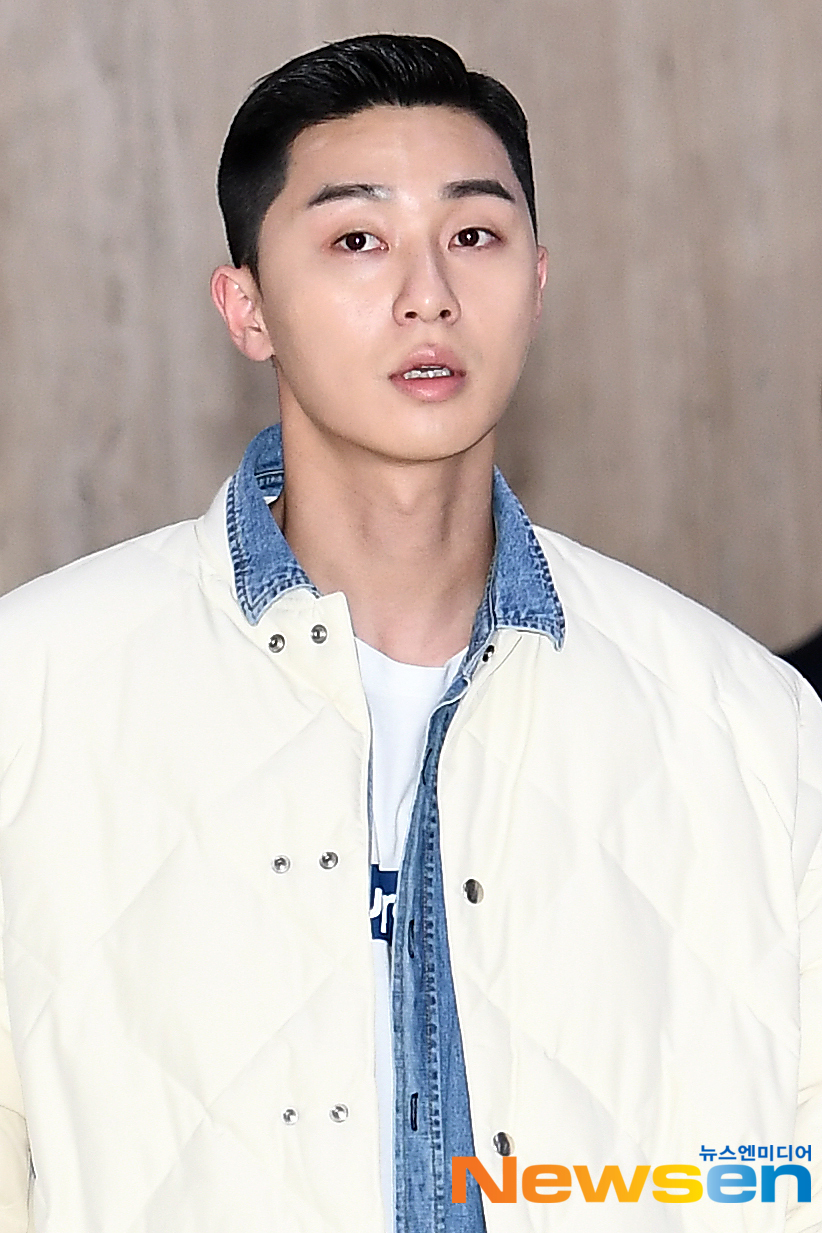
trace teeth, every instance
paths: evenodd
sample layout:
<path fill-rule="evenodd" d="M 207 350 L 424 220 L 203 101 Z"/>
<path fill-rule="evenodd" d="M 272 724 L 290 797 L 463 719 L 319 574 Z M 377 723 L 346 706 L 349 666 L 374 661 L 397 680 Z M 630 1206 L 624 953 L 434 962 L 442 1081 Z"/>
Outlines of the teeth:
<path fill-rule="evenodd" d="M 408 380 L 421 378 L 448 377 L 454 375 L 451 369 L 447 367 L 440 367 L 426 366 L 422 368 L 416 368 L 408 371 L 403 374 L 404 379 Z"/>

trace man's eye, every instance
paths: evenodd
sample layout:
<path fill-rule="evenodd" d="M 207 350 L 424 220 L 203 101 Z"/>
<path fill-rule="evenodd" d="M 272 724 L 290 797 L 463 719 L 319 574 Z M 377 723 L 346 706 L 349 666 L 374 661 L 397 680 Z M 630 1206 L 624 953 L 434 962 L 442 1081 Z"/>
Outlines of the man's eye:
<path fill-rule="evenodd" d="M 482 228 L 468 228 L 460 230 L 455 237 L 456 247 L 483 247 L 493 242 L 497 237 L 490 230 Z"/>
<path fill-rule="evenodd" d="M 354 252 L 370 251 L 380 247 L 380 242 L 377 237 L 370 233 L 362 232 L 352 232 L 346 234 L 336 241 L 335 246 L 343 248 L 345 251 Z"/>

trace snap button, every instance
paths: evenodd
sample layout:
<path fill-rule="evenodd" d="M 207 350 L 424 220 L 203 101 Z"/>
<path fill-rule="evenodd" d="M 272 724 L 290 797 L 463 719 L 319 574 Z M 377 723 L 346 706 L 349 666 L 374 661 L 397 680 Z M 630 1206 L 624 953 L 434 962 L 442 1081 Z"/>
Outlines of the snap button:
<path fill-rule="evenodd" d="M 477 904 L 481 902 L 484 896 L 484 890 L 481 884 L 478 880 L 471 878 L 466 881 L 463 886 L 463 892 L 470 903 Z"/>
<path fill-rule="evenodd" d="M 487 663 L 495 652 L 495 648 L 493 644 L 489 644 L 486 648 L 482 656 L 482 661 Z"/>
<path fill-rule="evenodd" d="M 274 653 L 277 653 L 283 650 L 285 646 L 285 637 L 280 633 L 275 633 L 270 637 L 268 645 L 270 650 Z"/>
<path fill-rule="evenodd" d="M 275 873 L 280 874 L 287 872 L 291 866 L 291 862 L 289 857 L 285 855 L 277 855 L 271 862 L 271 868 Z"/>
<path fill-rule="evenodd" d="M 299 1115 L 297 1110 L 292 1107 L 289 1107 L 284 1110 L 282 1114 L 282 1121 L 287 1125 L 292 1125 L 297 1122 Z"/>
<path fill-rule="evenodd" d="M 512 1138 L 506 1132 L 498 1132 L 494 1137 L 493 1142 L 495 1150 L 500 1155 L 505 1157 L 513 1154 L 514 1147 Z"/>
<path fill-rule="evenodd" d="M 333 869 L 338 863 L 338 855 L 332 851 L 327 851 L 322 853 L 319 859 L 320 866 L 325 870 Z"/>
<path fill-rule="evenodd" d="M 342 1123 L 348 1118 L 349 1114 L 348 1108 L 345 1104 L 339 1103 L 332 1107 L 329 1114 L 331 1120 L 337 1123 Z"/>
<path fill-rule="evenodd" d="M 321 624 L 316 624 L 311 630 L 311 638 L 316 644 L 320 644 L 326 641 L 328 634 L 327 628 Z"/>

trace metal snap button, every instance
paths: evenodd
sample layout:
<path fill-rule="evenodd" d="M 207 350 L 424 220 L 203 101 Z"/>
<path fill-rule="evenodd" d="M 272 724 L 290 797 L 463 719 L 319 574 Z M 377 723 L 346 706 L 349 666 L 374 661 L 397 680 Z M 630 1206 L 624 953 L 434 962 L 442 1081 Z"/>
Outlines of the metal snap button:
<path fill-rule="evenodd" d="M 290 1107 L 284 1110 L 282 1114 L 282 1121 L 287 1125 L 292 1125 L 297 1122 L 299 1115 L 297 1109 Z"/>
<path fill-rule="evenodd" d="M 270 637 L 268 645 L 270 650 L 274 653 L 277 653 L 283 650 L 285 646 L 285 637 L 280 633 L 275 633 Z"/>
<path fill-rule="evenodd" d="M 493 644 L 489 644 L 486 648 L 482 656 L 482 661 L 487 663 L 495 652 L 495 648 Z"/>
<path fill-rule="evenodd" d="M 496 1152 L 500 1155 L 505 1157 L 513 1154 L 514 1150 L 513 1138 L 504 1132 L 498 1132 L 494 1137 L 493 1142 Z"/>
<path fill-rule="evenodd" d="M 477 904 L 481 902 L 484 897 L 484 890 L 481 884 L 478 880 L 471 878 L 466 881 L 463 886 L 463 892 L 470 903 Z"/>
<path fill-rule="evenodd" d="M 320 866 L 325 870 L 333 869 L 338 863 L 338 855 L 332 851 L 327 851 L 322 853 L 319 859 Z"/>
<path fill-rule="evenodd" d="M 320 644 L 326 641 L 328 634 L 327 628 L 321 624 L 315 624 L 311 630 L 311 638 L 316 644 Z"/>
<path fill-rule="evenodd" d="M 291 862 L 289 857 L 285 855 L 277 855 L 271 862 L 271 868 L 275 873 L 280 874 L 287 872 L 291 866 Z"/>
<path fill-rule="evenodd" d="M 337 1123 L 342 1123 L 348 1118 L 349 1114 L 348 1108 L 345 1104 L 339 1103 L 332 1107 L 329 1113 L 331 1120 Z"/>

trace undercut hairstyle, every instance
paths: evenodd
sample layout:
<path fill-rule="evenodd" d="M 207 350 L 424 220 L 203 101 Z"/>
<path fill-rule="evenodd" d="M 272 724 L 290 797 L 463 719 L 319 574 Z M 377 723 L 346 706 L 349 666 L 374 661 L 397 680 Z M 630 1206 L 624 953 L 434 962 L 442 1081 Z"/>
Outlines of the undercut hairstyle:
<path fill-rule="evenodd" d="M 235 267 L 247 266 L 259 285 L 259 234 L 265 214 L 285 185 L 291 146 L 303 129 L 335 119 L 345 118 L 375 106 L 444 106 L 470 113 L 487 125 L 501 141 L 525 196 L 535 236 L 537 227 L 534 181 L 526 115 L 512 93 L 492 76 L 468 70 L 456 50 L 436 38 L 374 33 L 338 41 L 299 56 L 259 80 L 236 113 L 224 143 L 216 184 L 230 254 Z"/>

